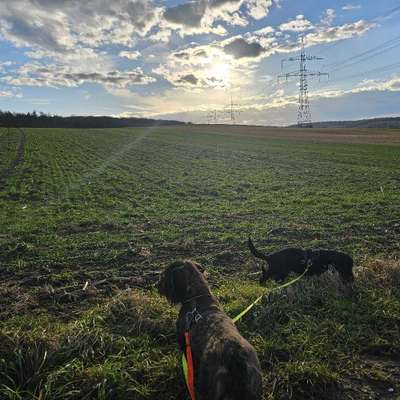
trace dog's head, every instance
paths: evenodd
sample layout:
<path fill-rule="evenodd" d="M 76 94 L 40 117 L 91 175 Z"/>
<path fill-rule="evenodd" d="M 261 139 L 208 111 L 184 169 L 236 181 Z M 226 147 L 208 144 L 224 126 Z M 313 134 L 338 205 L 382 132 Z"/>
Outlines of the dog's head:
<path fill-rule="evenodd" d="M 195 262 L 188 260 L 178 261 L 171 263 L 162 274 L 158 283 L 158 290 L 161 296 L 165 296 L 170 303 L 175 304 L 186 301 L 195 296 L 210 294 L 206 280 L 207 273 L 201 265 Z"/>

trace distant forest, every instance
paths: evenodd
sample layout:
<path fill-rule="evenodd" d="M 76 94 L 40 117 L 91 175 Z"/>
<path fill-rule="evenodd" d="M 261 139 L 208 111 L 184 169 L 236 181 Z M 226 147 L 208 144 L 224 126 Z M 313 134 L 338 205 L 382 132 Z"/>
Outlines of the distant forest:
<path fill-rule="evenodd" d="M 400 129 L 400 117 L 390 117 L 386 118 L 380 118 L 368 119 L 352 121 L 338 121 L 316 122 L 313 123 L 313 128 L 367 128 L 384 129 L 382 128 L 391 129 Z"/>
<path fill-rule="evenodd" d="M 34 111 L 30 113 L 15 113 L 0 110 L 0 126 L 8 128 L 16 127 L 39 128 L 111 128 L 134 127 L 162 126 L 175 125 L 181 125 L 185 123 L 179 121 L 169 120 L 161 120 L 141 118 L 118 118 L 106 116 L 74 116 L 64 117 L 56 115 L 51 115 L 43 113 L 38 113 Z"/>

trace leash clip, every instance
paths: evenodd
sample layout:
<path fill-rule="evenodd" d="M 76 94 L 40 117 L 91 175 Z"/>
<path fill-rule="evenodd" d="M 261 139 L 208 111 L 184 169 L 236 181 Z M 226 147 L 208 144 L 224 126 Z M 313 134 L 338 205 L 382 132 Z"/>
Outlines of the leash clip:
<path fill-rule="evenodd" d="M 193 323 L 197 324 L 199 320 L 203 318 L 201 314 L 198 312 L 196 307 L 190 312 L 186 313 L 186 330 L 189 331 Z"/>

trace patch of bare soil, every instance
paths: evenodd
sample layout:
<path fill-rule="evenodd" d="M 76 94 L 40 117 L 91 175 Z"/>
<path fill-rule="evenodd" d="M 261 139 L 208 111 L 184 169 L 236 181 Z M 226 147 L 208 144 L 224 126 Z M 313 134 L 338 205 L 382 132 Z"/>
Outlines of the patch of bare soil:
<path fill-rule="evenodd" d="M 373 144 L 380 144 L 400 146 L 400 130 L 388 129 L 363 129 L 335 128 L 311 128 L 307 129 L 293 128 L 277 128 L 253 126 L 229 125 L 196 125 L 188 127 L 177 127 L 173 129 L 187 132 L 189 130 L 195 133 L 209 133 L 238 136 L 250 136 L 288 139 L 310 141 L 325 142 L 348 143 Z"/>
<path fill-rule="evenodd" d="M 400 360 L 392 357 L 371 356 L 367 356 L 360 360 L 360 363 L 364 372 L 362 376 L 355 376 L 349 377 L 344 389 L 344 398 L 365 400 L 400 399 Z"/>
<path fill-rule="evenodd" d="M 83 222 L 79 224 L 69 224 L 63 225 L 58 228 L 58 234 L 73 234 L 99 232 L 114 232 L 121 231 L 122 227 L 118 224 L 113 222 L 109 222 L 100 224 L 89 222 Z"/>

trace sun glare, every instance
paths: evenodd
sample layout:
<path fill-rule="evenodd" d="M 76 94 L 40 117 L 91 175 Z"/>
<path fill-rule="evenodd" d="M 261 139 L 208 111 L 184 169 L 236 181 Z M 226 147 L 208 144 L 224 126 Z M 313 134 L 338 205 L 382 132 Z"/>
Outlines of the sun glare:
<path fill-rule="evenodd" d="M 210 72 L 210 77 L 211 77 L 220 81 L 229 82 L 230 69 L 230 65 L 226 63 L 221 62 L 217 62 L 211 67 Z"/>

